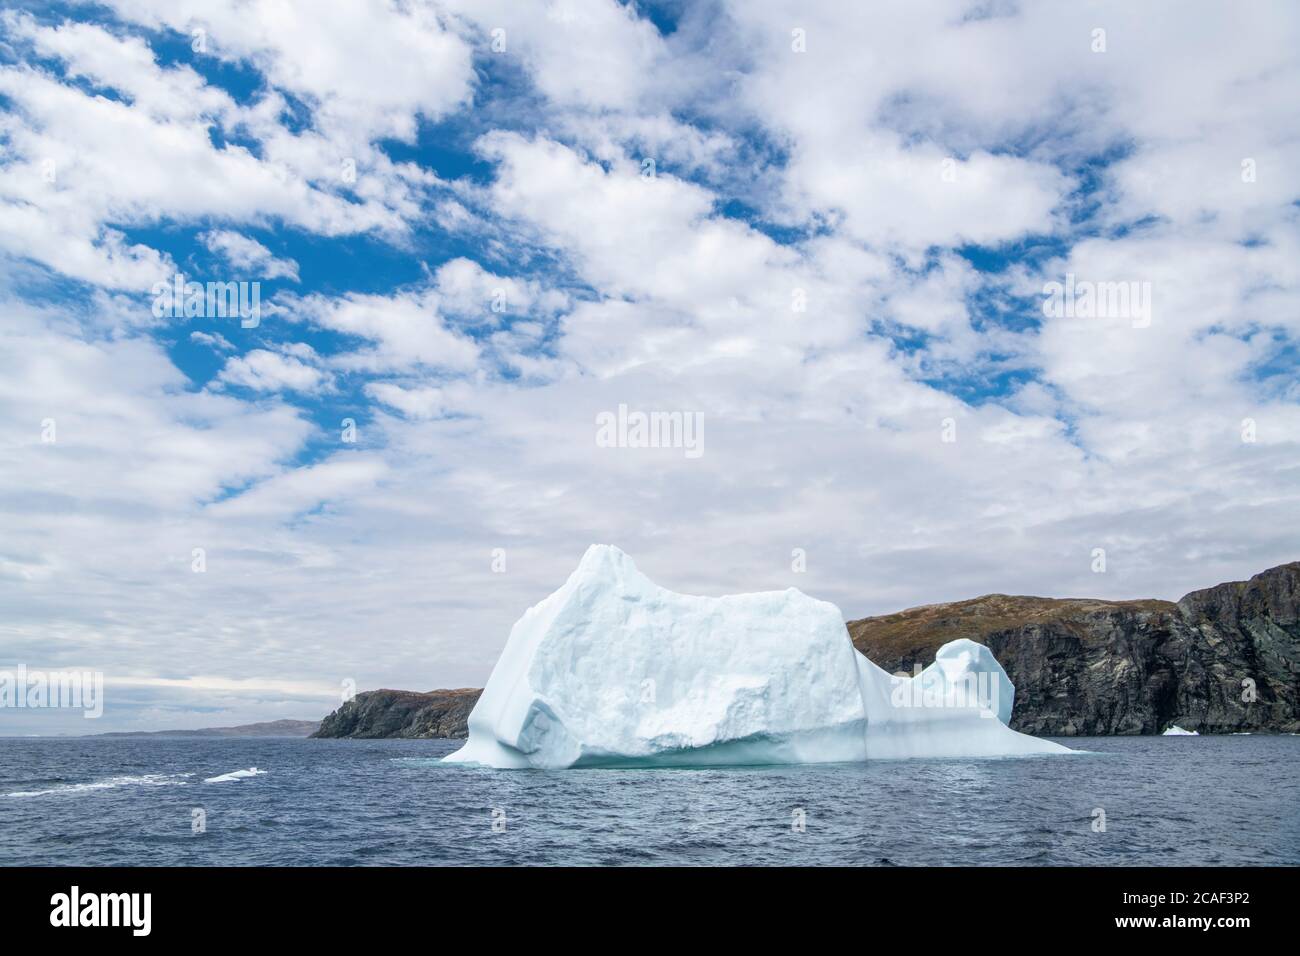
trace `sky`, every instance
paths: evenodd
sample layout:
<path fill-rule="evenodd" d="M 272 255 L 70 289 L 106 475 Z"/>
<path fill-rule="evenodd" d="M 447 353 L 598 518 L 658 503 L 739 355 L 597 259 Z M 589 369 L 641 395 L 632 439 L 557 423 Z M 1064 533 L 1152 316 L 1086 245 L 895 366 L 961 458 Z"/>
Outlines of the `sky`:
<path fill-rule="evenodd" d="M 619 545 L 661 586 L 706 595 L 795 587 L 839 605 L 847 619 L 990 593 L 1166 599 L 1300 558 L 1300 8 L 1289 2 L 640 2 L 118 0 L 8 6 L 0 15 L 0 667 L 102 672 L 105 712 L 94 722 L 69 709 L 0 709 L 0 735 L 198 727 L 327 714 L 350 689 L 481 686 L 520 614 L 562 583 L 591 542 Z M 598 423 L 621 409 L 699 423 L 695 449 L 598 440 Z M 159 307 L 178 273 L 191 282 L 244 282 L 258 294 L 256 318 Z"/>

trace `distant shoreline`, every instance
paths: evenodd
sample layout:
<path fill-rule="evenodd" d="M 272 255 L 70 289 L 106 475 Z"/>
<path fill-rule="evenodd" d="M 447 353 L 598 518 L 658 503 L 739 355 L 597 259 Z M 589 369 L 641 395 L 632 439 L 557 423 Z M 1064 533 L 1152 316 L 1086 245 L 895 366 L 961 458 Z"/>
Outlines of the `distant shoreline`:
<path fill-rule="evenodd" d="M 318 730 L 321 722 L 317 720 L 280 719 L 279 720 L 226 727 L 204 728 L 188 730 L 124 731 L 77 735 L 65 735 L 81 739 L 111 737 L 200 737 L 204 738 L 219 737 L 244 738 L 251 737 L 279 737 L 302 738 L 309 737 Z"/>

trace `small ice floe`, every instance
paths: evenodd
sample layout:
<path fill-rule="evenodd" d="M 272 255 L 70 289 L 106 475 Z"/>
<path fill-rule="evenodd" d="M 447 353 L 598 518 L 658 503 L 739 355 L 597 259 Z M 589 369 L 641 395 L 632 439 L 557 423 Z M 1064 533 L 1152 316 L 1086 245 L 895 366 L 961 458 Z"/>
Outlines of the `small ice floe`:
<path fill-rule="evenodd" d="M 1163 732 L 1162 736 L 1199 736 L 1199 732 L 1194 730 L 1186 730 L 1176 725 L 1172 725 Z"/>
<path fill-rule="evenodd" d="M 204 783 L 216 783 L 233 781 L 265 774 L 268 772 L 252 766 L 252 768 L 235 770 L 228 773 L 209 778 L 205 778 Z"/>

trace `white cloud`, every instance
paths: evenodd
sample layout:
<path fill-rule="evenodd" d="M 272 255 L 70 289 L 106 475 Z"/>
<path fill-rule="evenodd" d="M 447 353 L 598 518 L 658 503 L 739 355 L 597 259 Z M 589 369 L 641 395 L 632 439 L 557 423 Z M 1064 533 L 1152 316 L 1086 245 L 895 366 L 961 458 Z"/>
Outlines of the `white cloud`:
<path fill-rule="evenodd" d="M 38 262 L 56 272 L 110 288 L 144 290 L 176 268 L 164 253 L 123 240 L 123 227 L 207 219 L 260 224 L 279 221 L 326 236 L 372 231 L 399 238 L 420 210 L 418 198 L 437 178 L 406 164 L 393 164 L 371 141 L 379 136 L 411 137 L 418 115 L 437 118 L 466 100 L 471 83 L 468 48 L 423 7 L 410 9 L 374 0 L 327 18 L 282 7 L 230 8 L 222 3 L 122 4 L 119 12 L 137 23 L 180 30 L 205 29 L 224 57 L 247 57 L 266 70 L 278 89 L 303 97 L 313 111 L 314 127 L 296 135 L 281 123 L 288 104 L 276 89 L 244 107 L 186 66 L 162 67 L 144 40 L 92 24 L 42 25 L 28 14 L 5 13 L 4 23 L 17 41 L 63 63 L 68 75 L 120 92 L 120 97 L 93 95 L 36 66 L 0 66 L 0 91 L 13 107 L 0 118 L 0 133 L 7 139 L 6 174 L 0 181 L 0 249 Z M 217 128 L 229 141 L 218 147 L 209 132 Z M 242 144 L 251 137 L 257 151 Z"/>
<path fill-rule="evenodd" d="M 434 387 L 405 388 L 397 384 L 382 382 L 367 383 L 366 393 L 379 402 L 396 409 L 409 418 L 424 419 L 436 417 L 446 410 L 445 397 L 443 389 Z"/>
<path fill-rule="evenodd" d="M 215 351 L 224 352 L 235 351 L 236 347 L 219 333 L 208 333 L 196 331 L 190 334 L 190 340 L 196 343 L 208 346 Z"/>
<path fill-rule="evenodd" d="M 242 274 L 251 273 L 265 279 L 287 278 L 299 282 L 298 265 L 293 259 L 277 259 L 268 248 L 255 240 L 231 230 L 212 230 L 202 235 L 201 239 L 209 250 L 221 256 Z"/>
<path fill-rule="evenodd" d="M 348 497 L 373 488 L 388 471 L 385 463 L 371 456 L 356 454 L 343 454 L 314 465 L 285 471 L 260 483 L 236 497 L 214 503 L 207 510 L 216 518 L 249 518 L 283 521 L 328 502 L 345 501 Z"/>
<path fill-rule="evenodd" d="M 557 290 L 545 289 L 536 281 L 500 276 L 486 270 L 476 262 L 463 258 L 456 258 L 443 263 L 437 270 L 434 278 L 441 308 L 447 314 L 493 324 L 497 323 L 502 315 L 526 315 L 536 311 L 552 316 L 567 306 L 569 297 Z"/>
<path fill-rule="evenodd" d="M 285 355 L 263 349 L 254 349 L 243 355 L 230 357 L 218 376 L 218 381 L 227 385 L 238 385 L 258 391 L 271 391 L 288 390 L 307 393 L 318 391 L 328 383 L 328 378 L 321 370 L 291 355 Z"/>
<path fill-rule="evenodd" d="M 140 37 L 114 35 L 97 25 L 67 21 L 52 27 L 42 27 L 32 17 L 11 11 L 5 15 L 4 22 L 13 36 L 30 41 L 40 56 L 64 61 L 68 77 L 85 79 L 99 87 L 119 90 L 129 99 L 132 106 L 152 119 L 186 121 L 198 114 L 227 117 L 235 112 L 235 104 L 225 92 L 210 86 L 190 67 L 180 66 L 165 70 L 158 66 L 153 49 Z"/>
<path fill-rule="evenodd" d="M 495 54 L 521 60 L 541 93 L 559 105 L 588 108 L 631 107 L 654 92 L 659 70 L 667 66 L 666 49 L 654 25 L 638 17 L 634 8 L 609 0 L 555 0 L 546 4 L 521 4 L 503 0 L 450 0 L 445 6 L 476 24 L 482 45 L 491 51 L 492 30 L 502 30 L 497 42 L 504 41 L 504 50 Z"/>
<path fill-rule="evenodd" d="M 736 221 L 713 214 L 713 196 L 703 188 L 669 175 L 642 176 L 641 167 L 626 158 L 607 170 L 565 146 L 542 138 L 529 140 L 512 133 L 487 136 L 480 143 L 481 151 L 500 165 L 490 193 L 498 209 L 505 215 L 532 223 L 546 241 L 573 256 L 584 277 L 608 294 L 647 297 L 675 303 L 698 314 L 726 310 L 739 291 L 747 297 L 761 293 L 768 285 L 762 272 L 787 267 L 797 255 Z"/>
<path fill-rule="evenodd" d="M 480 352 L 474 342 L 450 329 L 438 312 L 436 295 L 426 292 L 403 292 L 388 296 L 350 294 L 336 298 L 314 295 L 288 301 L 289 317 L 303 319 L 321 327 L 366 341 L 370 346 L 333 355 L 331 361 L 337 368 L 380 372 L 421 367 L 467 372 L 475 367 Z"/>
<path fill-rule="evenodd" d="M 110 4 L 122 17 L 152 28 L 166 28 L 187 35 L 202 29 L 211 55 L 223 59 L 252 61 L 273 86 L 308 100 L 325 135 L 342 135 L 358 142 L 386 136 L 408 139 L 414 134 L 416 115 L 437 119 L 468 101 L 473 80 L 469 45 L 445 28 L 434 6 L 382 0 L 362 0 L 337 7 L 324 16 L 318 9 L 287 4 L 256 4 L 234 7 L 220 0 L 116 0 Z"/>
<path fill-rule="evenodd" d="M 184 120 L 159 121 L 124 103 L 88 95 L 37 72 L 21 68 L 0 68 L 0 91 L 11 98 L 16 108 L 3 122 L 13 158 L 0 185 L 0 239 L 12 254 L 33 258 L 61 273 L 112 288 L 145 290 L 175 270 L 164 256 L 142 245 L 129 246 L 106 223 L 152 224 L 164 216 L 181 221 L 214 214 L 246 221 L 277 217 L 313 230 L 332 233 L 396 226 L 395 218 L 373 204 L 352 204 L 320 191 L 236 146 L 215 149 L 208 136 L 206 123 L 197 112 Z"/>

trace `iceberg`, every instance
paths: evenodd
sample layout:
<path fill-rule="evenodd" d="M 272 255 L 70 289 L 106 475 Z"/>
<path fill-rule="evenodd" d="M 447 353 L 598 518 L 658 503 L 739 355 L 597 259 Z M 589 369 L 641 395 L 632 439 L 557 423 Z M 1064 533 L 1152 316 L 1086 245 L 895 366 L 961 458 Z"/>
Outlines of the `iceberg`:
<path fill-rule="evenodd" d="M 891 758 L 1028 755 L 1071 752 L 1057 744 L 1015 732 L 1007 726 L 1015 690 L 989 649 L 963 638 L 942 646 L 931 665 L 912 677 L 892 676 L 854 649 L 838 607 L 794 590 L 711 598 L 678 594 L 654 585 L 617 547 L 593 544 L 566 583 L 518 620 L 468 721 L 468 742 L 444 761 L 502 768 L 559 768 L 605 766 L 712 766 L 831 762 Z"/>

